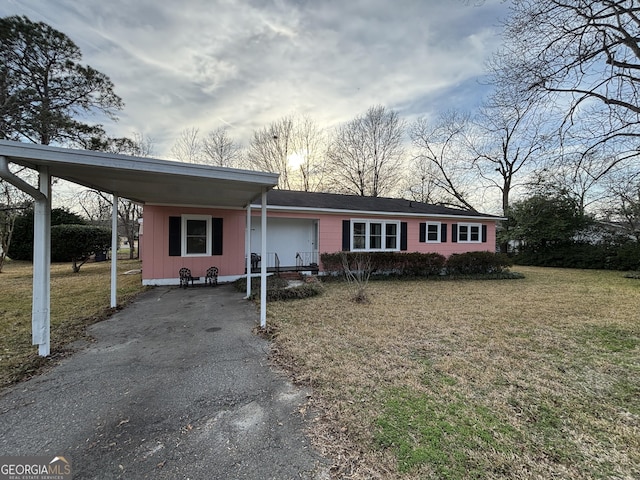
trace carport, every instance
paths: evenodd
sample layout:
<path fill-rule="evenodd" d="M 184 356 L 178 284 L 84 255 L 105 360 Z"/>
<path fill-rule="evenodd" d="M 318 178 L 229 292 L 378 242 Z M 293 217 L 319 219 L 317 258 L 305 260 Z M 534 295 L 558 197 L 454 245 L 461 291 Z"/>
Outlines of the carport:
<path fill-rule="evenodd" d="M 32 324 L 32 343 L 39 346 L 40 356 L 48 356 L 50 352 L 50 223 L 52 178 L 58 178 L 113 195 L 112 228 L 112 251 L 117 252 L 117 212 L 118 198 L 122 197 L 143 204 L 213 207 L 237 207 L 247 209 L 246 246 L 250 248 L 250 235 L 251 203 L 261 197 L 261 223 L 262 227 L 261 248 L 262 256 L 266 259 L 266 193 L 277 184 L 278 174 L 257 172 L 156 159 L 61 148 L 9 141 L 0 141 L 0 177 L 33 197 L 35 201 Z M 11 173 L 10 163 L 29 168 L 38 174 L 38 189 Z M 266 262 L 261 269 L 261 293 L 260 320 L 263 327 L 266 323 Z M 116 307 L 116 263 L 117 255 L 113 254 L 111 268 L 111 306 Z M 251 272 L 249 255 L 247 255 L 247 273 Z M 247 296 L 249 296 L 251 281 L 247 280 Z"/>

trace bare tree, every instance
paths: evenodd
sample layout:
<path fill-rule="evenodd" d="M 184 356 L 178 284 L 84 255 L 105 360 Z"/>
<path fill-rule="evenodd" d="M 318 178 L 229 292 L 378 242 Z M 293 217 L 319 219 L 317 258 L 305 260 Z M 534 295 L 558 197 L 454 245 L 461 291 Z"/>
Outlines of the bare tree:
<path fill-rule="evenodd" d="M 471 153 L 468 149 L 467 133 L 470 125 L 468 116 L 453 111 L 441 114 L 436 120 L 430 121 L 424 117 L 420 118 L 410 126 L 409 133 L 417 154 L 415 161 L 423 163 L 422 171 L 426 175 L 430 175 L 429 180 L 434 187 L 432 198 L 439 198 L 441 203 L 457 207 L 475 210 L 472 201 L 473 190 L 477 184 L 477 171 L 474 167 Z"/>
<path fill-rule="evenodd" d="M 129 244 L 129 259 L 139 258 L 139 250 L 135 248 L 138 237 L 139 223 L 142 213 L 142 206 L 128 199 L 118 198 L 118 216 L 120 223 L 119 229 L 123 232 Z M 152 140 L 137 132 L 132 139 L 127 138 L 103 139 L 94 145 L 98 149 L 113 153 L 137 156 L 148 156 L 152 154 L 153 148 Z M 113 203 L 111 195 L 95 190 L 89 190 L 81 194 L 79 198 L 80 205 L 86 215 L 95 223 L 107 222 L 110 217 Z"/>
<path fill-rule="evenodd" d="M 288 158 L 288 163 L 291 168 L 290 178 L 296 189 L 306 191 L 322 191 L 324 184 L 324 178 L 326 170 L 326 160 L 327 146 L 325 134 L 311 118 L 304 116 L 296 119 L 293 140 L 293 145 L 294 153 Z"/>
<path fill-rule="evenodd" d="M 624 227 L 626 233 L 634 238 L 636 242 L 640 242 L 640 174 L 636 173 L 631 173 L 628 171 L 621 171 L 611 177 L 608 186 L 608 198 L 610 202 L 609 207 L 603 211 L 610 218 L 621 223 Z"/>
<path fill-rule="evenodd" d="M 7 182 L 2 181 L 0 184 L 0 273 L 1 273 L 10 247 L 16 218 L 25 209 L 32 205 L 32 201 L 28 195 Z"/>
<path fill-rule="evenodd" d="M 617 168 L 608 168 L 618 160 L 609 158 L 605 151 L 598 152 L 592 151 L 586 155 L 579 151 L 560 152 L 562 153 L 543 168 L 536 172 L 537 178 L 533 189 L 554 195 L 569 195 L 577 204 L 580 214 L 584 215 L 587 211 L 597 207 L 609 194 L 612 181 L 621 181 Z"/>
<path fill-rule="evenodd" d="M 406 124 L 395 111 L 386 109 L 384 106 L 378 105 L 371 107 L 363 114 L 337 128 L 330 143 L 328 155 L 333 174 L 332 178 L 338 190 L 356 195 L 376 197 L 391 193 L 396 188 L 401 177 L 404 152 L 403 137 Z"/>
<path fill-rule="evenodd" d="M 446 203 L 445 199 L 439 196 L 439 191 L 436 179 L 438 174 L 433 164 L 417 154 L 409 163 L 407 170 L 407 174 L 404 180 L 405 187 L 403 189 L 410 200 L 423 203 Z"/>
<path fill-rule="evenodd" d="M 191 127 L 181 131 L 170 152 L 175 159 L 186 163 L 202 163 L 203 154 L 201 142 L 199 136 L 199 128 Z"/>
<path fill-rule="evenodd" d="M 314 121 L 307 117 L 286 116 L 262 128 L 255 131 L 248 147 L 247 158 L 251 169 L 280 173 L 279 188 L 309 191 L 318 191 L 322 185 L 324 172 L 325 144 L 324 134 Z"/>
<path fill-rule="evenodd" d="M 139 252 L 135 247 L 138 236 L 139 227 L 138 222 L 142 215 L 142 206 L 125 198 L 118 198 L 118 205 L 119 233 L 123 233 L 129 245 L 129 259 L 139 258 Z M 91 222 L 97 224 L 108 224 L 111 215 L 113 202 L 111 196 L 100 191 L 90 190 L 82 193 L 79 198 L 79 202 L 82 209 Z"/>
<path fill-rule="evenodd" d="M 637 139 L 640 135 L 640 51 L 638 32 L 640 28 L 640 5 L 634 0 L 513 0 L 512 13 L 505 26 L 506 48 L 502 54 L 504 62 L 509 64 L 510 77 L 504 79 L 526 91 L 548 95 L 564 108 L 565 115 L 562 129 L 565 133 L 570 131 L 573 139 L 580 138 L 583 145 L 580 150 L 585 159 L 604 144 L 616 143 L 617 163 L 625 163 L 638 154 Z"/>
<path fill-rule="evenodd" d="M 230 136 L 228 131 L 228 127 L 224 126 L 209 132 L 205 138 L 201 142 L 202 159 L 203 163 L 223 167 L 238 167 L 240 162 L 241 154 L 241 146 L 234 141 Z"/>
<path fill-rule="evenodd" d="M 84 190 L 76 195 L 77 202 L 85 217 L 88 219 L 91 224 L 109 226 L 112 212 L 112 199 L 96 190 Z"/>
<path fill-rule="evenodd" d="M 294 122 L 292 116 L 286 116 L 273 122 L 267 126 L 253 132 L 248 148 L 247 157 L 250 167 L 256 170 L 266 171 L 280 174 L 278 187 L 282 189 L 292 189 L 289 176 L 291 170 L 288 160 L 289 156 L 294 153 L 293 137 L 294 131 Z"/>
<path fill-rule="evenodd" d="M 501 81 L 503 74 L 502 70 L 496 70 L 493 79 L 495 89 L 475 117 L 473 134 L 469 138 L 469 144 L 474 156 L 474 163 L 483 184 L 500 192 L 502 215 L 508 216 L 511 195 L 515 188 L 529 184 L 536 167 L 547 158 L 543 156 L 554 133 L 549 121 L 552 116 L 552 108 L 544 102 L 541 97 L 523 93 L 509 84 Z"/>

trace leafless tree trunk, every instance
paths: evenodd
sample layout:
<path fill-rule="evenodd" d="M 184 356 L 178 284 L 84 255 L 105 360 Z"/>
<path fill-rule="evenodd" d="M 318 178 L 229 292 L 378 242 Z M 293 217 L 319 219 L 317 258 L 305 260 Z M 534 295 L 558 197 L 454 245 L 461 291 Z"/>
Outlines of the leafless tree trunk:
<path fill-rule="evenodd" d="M 324 184 L 324 179 L 326 168 L 326 160 L 327 146 L 325 134 L 311 118 L 304 116 L 296 119 L 295 129 L 295 133 L 293 137 L 294 153 L 289 159 L 289 165 L 292 170 L 291 175 L 292 179 L 295 183 L 296 188 L 305 191 L 322 191 Z"/>
<path fill-rule="evenodd" d="M 436 121 L 431 122 L 423 117 L 410 126 L 410 136 L 417 153 L 416 161 L 424 164 L 423 171 L 430 176 L 430 181 L 436 187 L 433 196 L 441 199 L 441 203 L 466 209 L 475 210 L 471 199 L 472 193 L 477 177 L 477 172 L 473 165 L 473 159 L 467 148 L 468 143 L 466 137 L 469 126 L 469 118 L 456 112 L 449 112 L 442 114 Z"/>
<path fill-rule="evenodd" d="M 135 248 L 138 237 L 139 223 L 142 213 L 142 206 L 126 198 L 118 198 L 118 216 L 120 223 L 119 228 L 126 237 L 130 247 L 129 254 L 130 259 L 139 258 L 139 249 Z M 99 224 L 105 222 L 108 226 L 112 210 L 113 201 L 111 196 L 100 191 L 88 190 L 79 196 L 80 206 L 91 221 Z M 132 140 L 128 138 L 104 139 L 100 144 L 100 150 L 107 151 L 113 153 L 130 155 L 142 157 L 152 155 L 153 147 L 152 140 L 137 132 Z M 197 130 L 191 129 L 193 133 L 197 136 Z"/>
<path fill-rule="evenodd" d="M 324 133 L 309 117 L 300 117 L 286 116 L 259 130 L 254 131 L 247 153 L 248 162 L 251 169 L 280 173 L 278 188 L 308 191 L 316 191 L 322 188 L 324 175 L 325 144 Z"/>
<path fill-rule="evenodd" d="M 293 117 L 288 116 L 282 118 L 259 130 L 255 131 L 249 145 L 247 155 L 249 163 L 253 169 L 271 172 L 280 174 L 278 187 L 282 189 L 291 189 L 290 176 L 290 168 L 288 160 L 289 156 L 294 153 L 293 137 L 294 125 Z"/>
<path fill-rule="evenodd" d="M 437 172 L 432 163 L 419 156 L 415 156 L 409 164 L 407 171 L 407 175 L 404 181 L 405 185 L 404 190 L 406 195 L 413 201 L 424 203 L 446 203 L 445 198 L 439 196 L 440 192 L 436 181 Z"/>
<path fill-rule="evenodd" d="M 356 195 L 377 197 L 389 194 L 396 188 L 401 177 L 404 152 L 403 137 L 406 124 L 394 110 L 387 110 L 384 106 L 378 105 L 369 108 L 365 114 L 358 116 L 337 129 L 330 143 L 328 155 L 333 174 L 332 178 L 338 190 Z"/>
<path fill-rule="evenodd" d="M 537 97 L 529 96 L 518 98 L 518 90 L 507 85 L 500 85 L 499 74 L 496 83 L 496 89 L 483 106 L 474 121 L 474 132 L 469 143 L 474 154 L 474 164 L 484 184 L 500 191 L 502 214 L 508 216 L 511 195 L 515 188 L 529 184 L 536 167 L 542 162 L 544 152 L 553 133 L 547 129 L 551 109 Z"/>
<path fill-rule="evenodd" d="M 611 220 L 619 222 L 625 227 L 626 233 L 634 238 L 636 242 L 640 242 L 640 174 L 627 171 L 619 171 L 616 175 L 611 177 L 608 186 L 608 199 L 610 203 L 610 207 L 604 211 Z"/>
<path fill-rule="evenodd" d="M 220 127 L 208 133 L 201 143 L 202 159 L 204 163 L 216 166 L 225 167 L 231 167 L 238 168 L 241 156 L 241 147 L 229 136 L 228 127 Z"/>
<path fill-rule="evenodd" d="M 26 193 L 15 187 L 6 181 L 0 179 L 0 273 L 1 273 L 10 247 L 16 218 L 26 209 L 32 205 L 33 199 Z M 33 185 L 32 170 L 22 167 L 18 168 L 11 168 L 14 173 Z"/>
<path fill-rule="evenodd" d="M 191 127 L 183 130 L 172 147 L 171 150 L 171 155 L 177 160 L 187 163 L 201 163 L 203 155 L 202 146 L 199 136 L 199 128 Z"/>
<path fill-rule="evenodd" d="M 1 274 L 11 243 L 15 221 L 17 217 L 23 210 L 31 205 L 31 201 L 28 195 L 4 181 L 0 181 L 0 272 Z"/>

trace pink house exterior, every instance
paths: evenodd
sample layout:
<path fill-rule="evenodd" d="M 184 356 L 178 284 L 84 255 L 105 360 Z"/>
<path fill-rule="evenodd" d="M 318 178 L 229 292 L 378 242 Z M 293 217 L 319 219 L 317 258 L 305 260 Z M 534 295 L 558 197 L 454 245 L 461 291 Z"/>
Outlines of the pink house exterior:
<path fill-rule="evenodd" d="M 251 205 L 251 234 L 247 235 L 247 213 L 246 209 L 173 207 L 146 204 L 140 238 L 143 285 L 178 285 L 179 279 L 178 270 L 183 267 L 189 268 L 194 276 L 202 277 L 209 266 L 219 267 L 219 281 L 232 281 L 246 274 L 247 255 L 254 253 L 254 267 L 265 261 L 269 270 L 323 271 L 319 254 L 346 251 L 436 252 L 446 256 L 471 251 L 496 251 L 496 224 L 502 218 L 480 213 L 398 199 L 363 197 L 322 193 L 270 190 L 267 195 L 267 258 L 258 258 L 261 237 L 260 204 Z"/>

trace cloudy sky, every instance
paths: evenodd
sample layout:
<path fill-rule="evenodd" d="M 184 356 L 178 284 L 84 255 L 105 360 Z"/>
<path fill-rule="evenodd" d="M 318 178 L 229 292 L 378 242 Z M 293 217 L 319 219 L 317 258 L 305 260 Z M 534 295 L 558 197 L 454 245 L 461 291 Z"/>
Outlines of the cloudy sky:
<path fill-rule="evenodd" d="M 289 114 L 307 114 L 320 125 L 329 128 L 349 120 L 377 103 L 396 110 L 407 120 L 453 108 L 474 109 L 487 91 L 479 82 L 487 58 L 500 44 L 498 20 L 506 15 L 507 5 L 501 0 L 184 0 L 180 2 L 159 2 L 155 0 L 0 0 L 0 16 L 25 15 L 35 21 L 43 21 L 68 35 L 83 51 L 83 62 L 109 76 L 126 105 L 117 124 L 104 123 L 111 136 L 132 136 L 136 131 L 153 139 L 155 157 L 169 156 L 171 146 L 182 130 L 196 126 L 203 133 L 227 124 L 234 139 L 246 144 L 253 130 Z"/>

